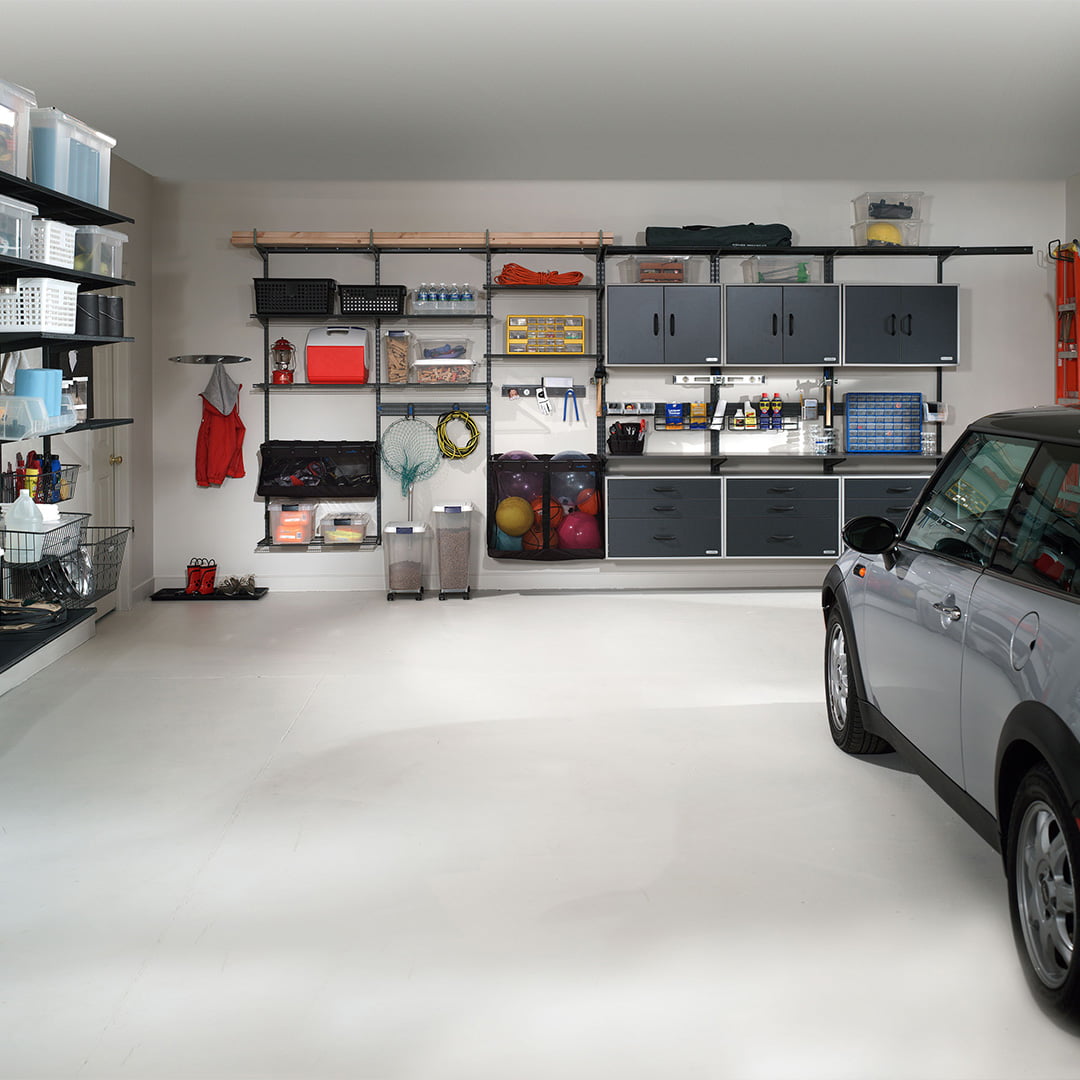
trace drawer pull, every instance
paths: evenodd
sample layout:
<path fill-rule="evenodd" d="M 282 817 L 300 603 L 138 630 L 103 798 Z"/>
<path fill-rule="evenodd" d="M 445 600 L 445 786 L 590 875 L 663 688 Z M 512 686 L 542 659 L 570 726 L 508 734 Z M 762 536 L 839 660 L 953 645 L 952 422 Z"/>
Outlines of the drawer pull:
<path fill-rule="evenodd" d="M 908 493 L 912 491 L 911 485 L 903 487 L 888 487 L 885 491 L 889 494 L 895 494 Z"/>
<path fill-rule="evenodd" d="M 656 512 L 675 512 L 676 508 L 673 506 L 653 506 L 652 510 Z"/>
<path fill-rule="evenodd" d="M 654 493 L 672 493 L 678 490 L 672 487 L 654 487 L 652 489 Z"/>
<path fill-rule="evenodd" d="M 654 534 L 653 539 L 657 541 L 673 541 L 677 539 L 677 537 L 673 535 L 658 534 Z"/>
<path fill-rule="evenodd" d="M 768 538 L 769 542 L 785 542 L 795 540 L 795 534 L 788 534 L 784 535 L 774 534 Z"/>
<path fill-rule="evenodd" d="M 787 506 L 773 506 L 769 508 L 769 512 L 775 512 L 780 513 L 793 512 L 797 509 L 794 505 L 789 505 Z"/>
<path fill-rule="evenodd" d="M 911 508 L 906 505 L 902 506 L 891 506 L 887 508 L 887 513 L 905 514 Z"/>
<path fill-rule="evenodd" d="M 767 489 L 767 492 L 771 494 L 792 493 L 796 491 L 796 487 L 771 487 Z"/>

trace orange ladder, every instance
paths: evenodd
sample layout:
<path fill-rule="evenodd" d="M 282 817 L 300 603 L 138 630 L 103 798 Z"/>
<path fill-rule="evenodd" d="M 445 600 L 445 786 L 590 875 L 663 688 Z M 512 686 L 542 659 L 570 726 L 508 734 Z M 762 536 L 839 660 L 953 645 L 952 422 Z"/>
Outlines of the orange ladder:
<path fill-rule="evenodd" d="M 1080 244 L 1075 240 L 1068 244 L 1059 244 L 1050 250 L 1050 257 L 1056 262 L 1056 400 L 1059 404 L 1080 403 L 1080 364 L 1076 326 L 1077 292 L 1076 288 L 1077 264 L 1080 259 Z"/>

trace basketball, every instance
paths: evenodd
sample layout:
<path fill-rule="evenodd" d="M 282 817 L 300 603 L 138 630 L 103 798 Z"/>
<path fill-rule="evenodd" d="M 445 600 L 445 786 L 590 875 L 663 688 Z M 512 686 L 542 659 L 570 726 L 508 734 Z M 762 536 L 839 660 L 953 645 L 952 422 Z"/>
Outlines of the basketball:
<path fill-rule="evenodd" d="M 537 524 L 530 528 L 521 538 L 522 550 L 527 551 L 539 551 L 548 548 L 554 548 L 558 546 L 556 534 L 552 529 L 548 543 L 545 545 L 542 525 Z"/>
<path fill-rule="evenodd" d="M 548 523 L 551 531 L 555 530 L 563 519 L 564 514 L 562 507 L 555 500 L 548 500 L 548 507 L 549 519 Z M 543 526 L 543 511 L 544 501 L 541 496 L 532 500 L 530 504 L 533 509 L 537 526 Z"/>
<path fill-rule="evenodd" d="M 595 489 L 590 487 L 582 490 L 577 498 L 577 509 L 586 513 L 594 516 L 599 513 L 600 505 L 599 493 Z"/>
<path fill-rule="evenodd" d="M 503 499 L 497 504 L 495 515 L 496 526 L 509 536 L 516 537 L 522 536 L 534 525 L 534 514 L 532 506 L 524 498 L 512 496 Z"/>

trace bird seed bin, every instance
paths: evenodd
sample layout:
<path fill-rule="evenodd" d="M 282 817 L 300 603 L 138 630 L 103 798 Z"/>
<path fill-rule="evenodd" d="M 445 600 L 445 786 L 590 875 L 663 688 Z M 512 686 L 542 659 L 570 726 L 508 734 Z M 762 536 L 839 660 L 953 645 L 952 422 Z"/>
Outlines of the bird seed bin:
<path fill-rule="evenodd" d="M 409 522 L 387 523 L 384 529 L 384 545 L 388 587 L 387 599 L 392 602 L 399 596 L 411 597 L 417 600 L 423 599 L 424 543 L 428 527 L 425 523 Z"/>
<path fill-rule="evenodd" d="M 473 506 L 469 503 L 436 505 L 432 508 L 433 522 L 436 542 L 439 590 L 439 600 L 445 600 L 450 595 L 459 595 L 466 599 L 470 598 L 469 572 L 470 560 L 470 542 Z"/>

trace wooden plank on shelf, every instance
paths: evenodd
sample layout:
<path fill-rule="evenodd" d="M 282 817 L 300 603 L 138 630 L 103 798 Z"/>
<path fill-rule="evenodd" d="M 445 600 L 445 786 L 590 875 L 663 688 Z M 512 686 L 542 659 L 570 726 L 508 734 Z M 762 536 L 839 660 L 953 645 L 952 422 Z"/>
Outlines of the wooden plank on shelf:
<path fill-rule="evenodd" d="M 378 247 L 482 247 L 488 244 L 495 247 L 521 247 L 586 248 L 613 243 L 613 234 L 604 232 L 386 232 L 319 232 L 238 230 L 231 233 L 231 245 L 238 247 L 252 247 L 258 244 L 277 247 L 350 247 L 365 248 L 373 244 Z"/>

